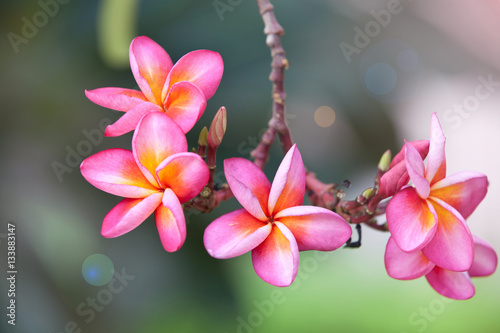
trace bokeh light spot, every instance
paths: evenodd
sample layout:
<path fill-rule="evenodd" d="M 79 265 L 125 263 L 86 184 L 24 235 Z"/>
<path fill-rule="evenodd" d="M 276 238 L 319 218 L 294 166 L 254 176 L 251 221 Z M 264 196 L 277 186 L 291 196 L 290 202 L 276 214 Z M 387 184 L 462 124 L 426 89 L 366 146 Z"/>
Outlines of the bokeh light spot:
<path fill-rule="evenodd" d="M 114 265 L 110 258 L 105 255 L 101 254 L 93 254 L 88 257 L 82 264 L 82 274 L 85 280 L 90 284 L 96 286 L 101 286 L 106 284 L 110 281 L 113 276 L 114 272 Z"/>
<path fill-rule="evenodd" d="M 366 71 L 364 77 L 364 82 L 367 89 L 371 92 L 376 95 L 385 95 L 391 92 L 396 86 L 397 80 L 397 76 L 396 72 L 393 67 L 385 63 L 381 63 L 372 64 Z"/>
<path fill-rule="evenodd" d="M 336 116 L 335 112 L 331 107 L 327 106 L 322 106 L 318 108 L 317 108 L 314 113 L 314 119 L 317 125 L 321 127 L 330 127 L 335 122 Z"/>

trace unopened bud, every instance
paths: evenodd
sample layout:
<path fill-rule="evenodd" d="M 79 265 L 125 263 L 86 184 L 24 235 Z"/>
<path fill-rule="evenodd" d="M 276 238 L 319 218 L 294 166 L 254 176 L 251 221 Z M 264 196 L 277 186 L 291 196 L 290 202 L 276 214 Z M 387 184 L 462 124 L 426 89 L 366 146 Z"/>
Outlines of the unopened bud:
<path fill-rule="evenodd" d="M 374 192 L 374 188 L 372 187 L 367 189 L 362 193 L 362 195 L 363 197 L 368 200 L 373 196 Z"/>
<path fill-rule="evenodd" d="M 209 129 L 207 139 L 208 144 L 211 148 L 215 148 L 219 146 L 222 141 L 224 135 L 226 130 L 227 118 L 227 113 L 225 107 L 221 107 L 216 114 Z"/>
<path fill-rule="evenodd" d="M 201 146 L 207 146 L 207 141 L 208 131 L 206 126 L 205 126 L 200 133 L 198 141 L 198 145 Z"/>
<path fill-rule="evenodd" d="M 390 168 L 391 160 L 392 159 L 391 152 L 390 150 L 386 150 L 384 154 L 382 156 L 379 162 L 378 167 L 379 171 L 383 172 L 387 172 Z"/>
<path fill-rule="evenodd" d="M 374 189 L 372 188 L 368 188 L 360 195 L 356 198 L 356 202 L 360 205 L 365 205 L 374 194 Z"/>

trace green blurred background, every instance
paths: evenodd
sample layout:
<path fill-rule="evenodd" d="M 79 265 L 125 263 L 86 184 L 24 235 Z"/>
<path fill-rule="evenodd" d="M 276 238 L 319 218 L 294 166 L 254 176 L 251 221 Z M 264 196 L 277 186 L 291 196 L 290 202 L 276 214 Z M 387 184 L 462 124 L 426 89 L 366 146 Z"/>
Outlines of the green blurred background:
<path fill-rule="evenodd" d="M 0 13 L 1 56 L 0 169 L 0 237 L 2 277 L 6 275 L 7 222 L 17 225 L 17 326 L 8 325 L 5 313 L 8 299 L 6 278 L 0 278 L 1 332 L 216 332 L 441 332 L 500 331 L 500 275 L 474 280 L 477 295 L 469 301 L 450 301 L 436 294 L 424 279 L 399 281 L 388 278 L 382 262 L 388 234 L 363 228 L 363 246 L 358 249 L 340 249 L 331 253 L 301 252 L 301 265 L 296 282 L 289 288 L 277 288 L 264 283 L 253 271 L 250 254 L 228 260 L 214 260 L 205 251 L 202 240 L 204 228 L 216 217 L 240 207 L 233 198 L 208 215 L 188 213 L 188 237 L 180 252 L 168 253 L 162 249 L 152 216 L 134 231 L 115 239 L 105 239 L 99 234 L 103 217 L 120 199 L 96 189 L 83 180 L 76 162 L 67 164 L 68 151 L 78 151 L 81 158 L 112 147 L 130 148 L 131 134 L 90 143 L 84 134 L 118 118 L 120 113 L 100 107 L 85 99 L 84 90 L 110 86 L 133 88 L 137 87 L 128 65 L 128 45 L 133 37 L 146 34 L 166 49 L 174 62 L 189 51 L 205 48 L 221 53 L 226 67 L 221 84 L 196 127 L 187 136 L 192 147 L 202 126 L 208 126 L 220 105 L 228 108 L 228 129 L 217 158 L 220 167 L 224 158 L 239 156 L 248 158 L 268 120 L 271 106 L 270 57 L 263 33 L 263 24 L 254 0 L 143 0 L 83 0 L 2 1 Z M 490 180 L 489 194 L 470 220 L 471 230 L 500 249 L 497 207 L 500 199 L 500 158 L 498 153 L 500 124 L 498 83 L 482 87 L 490 94 L 461 113 L 454 105 L 474 101 L 471 97 L 484 80 L 500 78 L 500 7 L 495 1 L 400 1 L 295 1 L 275 0 L 275 14 L 287 33 L 282 41 L 291 65 L 286 74 L 288 122 L 305 162 L 324 182 L 353 182 L 347 194 L 351 199 L 371 185 L 379 157 L 386 149 L 399 150 L 404 140 L 428 139 L 430 114 L 437 111 L 448 139 L 447 152 L 450 173 L 470 169 L 487 173 Z M 82 277 L 82 265 L 88 257 L 98 252 L 110 258 L 116 272 L 130 276 L 123 288 L 91 285 Z M 315 119 L 316 109 L 326 105 L 335 111 L 335 122 L 329 127 Z M 276 143 L 265 172 L 272 179 L 283 155 Z M 346 58 L 342 50 L 348 44 L 357 49 Z M 54 162 L 67 166 L 64 173 L 55 173 Z M 96 297 L 100 303 L 93 312 L 90 303 Z M 224 181 L 219 167 L 217 180 Z M 388 62 L 389 67 L 371 65 Z"/>

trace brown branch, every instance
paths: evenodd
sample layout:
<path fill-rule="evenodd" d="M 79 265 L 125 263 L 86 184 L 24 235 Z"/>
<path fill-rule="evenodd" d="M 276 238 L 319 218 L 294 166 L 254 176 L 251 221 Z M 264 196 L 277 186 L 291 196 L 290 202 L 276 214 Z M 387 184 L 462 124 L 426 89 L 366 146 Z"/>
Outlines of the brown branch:
<path fill-rule="evenodd" d="M 281 38 L 284 34 L 284 30 L 278 22 L 274 14 L 273 7 L 269 0 L 257 0 L 257 4 L 265 26 L 263 31 L 266 35 L 266 43 L 270 49 L 272 60 L 271 65 L 272 69 L 269 78 L 272 83 L 272 97 L 273 103 L 271 119 L 268 124 L 268 128 L 263 135 L 259 144 L 251 153 L 252 158 L 254 158 L 254 162 L 259 168 L 263 169 L 267 161 L 269 153 L 269 149 L 273 142 L 277 133 L 279 135 L 282 147 L 285 153 L 292 147 L 293 143 L 285 118 L 285 104 L 286 94 L 284 88 L 284 71 L 288 68 L 289 64 L 281 43 Z"/>
<path fill-rule="evenodd" d="M 272 116 L 258 146 L 251 152 L 251 156 L 258 167 L 264 169 L 268 159 L 270 147 L 277 133 L 279 137 L 284 154 L 292 147 L 293 141 L 285 117 L 285 103 L 286 95 L 284 87 L 284 70 L 288 69 L 289 63 L 281 43 L 281 38 L 284 34 L 284 30 L 278 22 L 274 14 L 273 6 L 269 0 L 257 0 L 257 4 L 265 26 L 263 31 L 266 35 L 266 43 L 270 49 L 272 58 L 271 65 L 272 69 L 269 78 L 272 83 L 272 97 L 273 101 Z M 381 199 L 378 195 L 364 199 L 359 195 L 354 201 L 342 201 L 345 195 L 343 191 L 339 189 L 337 184 L 326 184 L 317 179 L 315 174 L 306 170 L 306 188 L 311 204 L 332 210 L 342 215 L 349 223 L 368 223 L 377 212 L 377 206 Z M 381 176 L 380 171 L 375 180 L 376 191 Z M 375 227 L 371 222 L 370 226 Z"/>
<path fill-rule="evenodd" d="M 286 94 L 284 88 L 284 72 L 289 66 L 281 41 L 284 31 L 274 15 L 273 6 L 269 0 L 257 0 L 257 4 L 264 23 L 264 32 L 266 36 L 266 43 L 270 49 L 272 59 L 269 79 L 272 83 L 272 116 L 258 146 L 250 154 L 256 165 L 263 170 L 269 157 L 269 150 L 277 133 L 279 137 L 284 154 L 292 147 L 293 141 L 285 117 L 285 104 Z M 326 184 L 317 179 L 315 174 L 306 170 L 306 190 L 312 205 L 323 207 L 336 212 L 350 223 L 355 224 L 363 223 L 372 228 L 383 231 L 387 231 L 387 225 L 378 225 L 373 217 L 385 213 L 385 205 L 379 203 L 383 198 L 377 194 L 380 179 L 384 172 L 379 171 L 375 179 L 375 185 L 371 192 L 364 192 L 353 201 L 343 201 L 345 194 L 337 184 Z M 223 184 L 220 188 L 214 188 L 213 179 L 213 174 L 215 167 L 215 150 L 209 147 L 206 156 L 206 162 L 210 169 L 210 181 L 201 193 L 195 198 L 184 205 L 185 210 L 192 208 L 204 212 L 209 212 L 223 201 L 233 197 L 233 193 L 227 184 Z M 200 155 L 205 155 L 206 151 L 201 147 L 198 151 Z M 364 196 L 370 193 L 368 197 Z"/>

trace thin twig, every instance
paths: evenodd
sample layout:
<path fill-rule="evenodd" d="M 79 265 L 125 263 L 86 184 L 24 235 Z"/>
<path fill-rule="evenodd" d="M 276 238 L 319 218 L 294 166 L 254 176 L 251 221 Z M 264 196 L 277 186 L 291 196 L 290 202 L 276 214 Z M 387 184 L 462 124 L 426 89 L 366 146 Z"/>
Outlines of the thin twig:
<path fill-rule="evenodd" d="M 286 94 L 284 88 L 284 71 L 288 68 L 289 64 L 281 43 L 281 38 L 284 34 L 284 30 L 278 22 L 274 14 L 273 7 L 269 0 L 257 0 L 257 4 L 265 26 L 263 31 L 266 35 L 266 43 L 270 49 L 272 60 L 271 65 L 272 69 L 269 78 L 272 83 L 272 97 L 273 103 L 271 119 L 268 124 L 268 128 L 263 135 L 259 144 L 251 153 L 255 163 L 259 168 L 263 169 L 267 161 L 269 153 L 269 149 L 273 142 L 277 133 L 279 135 L 282 147 L 285 153 L 292 147 L 293 143 L 285 118 L 285 104 Z"/>

